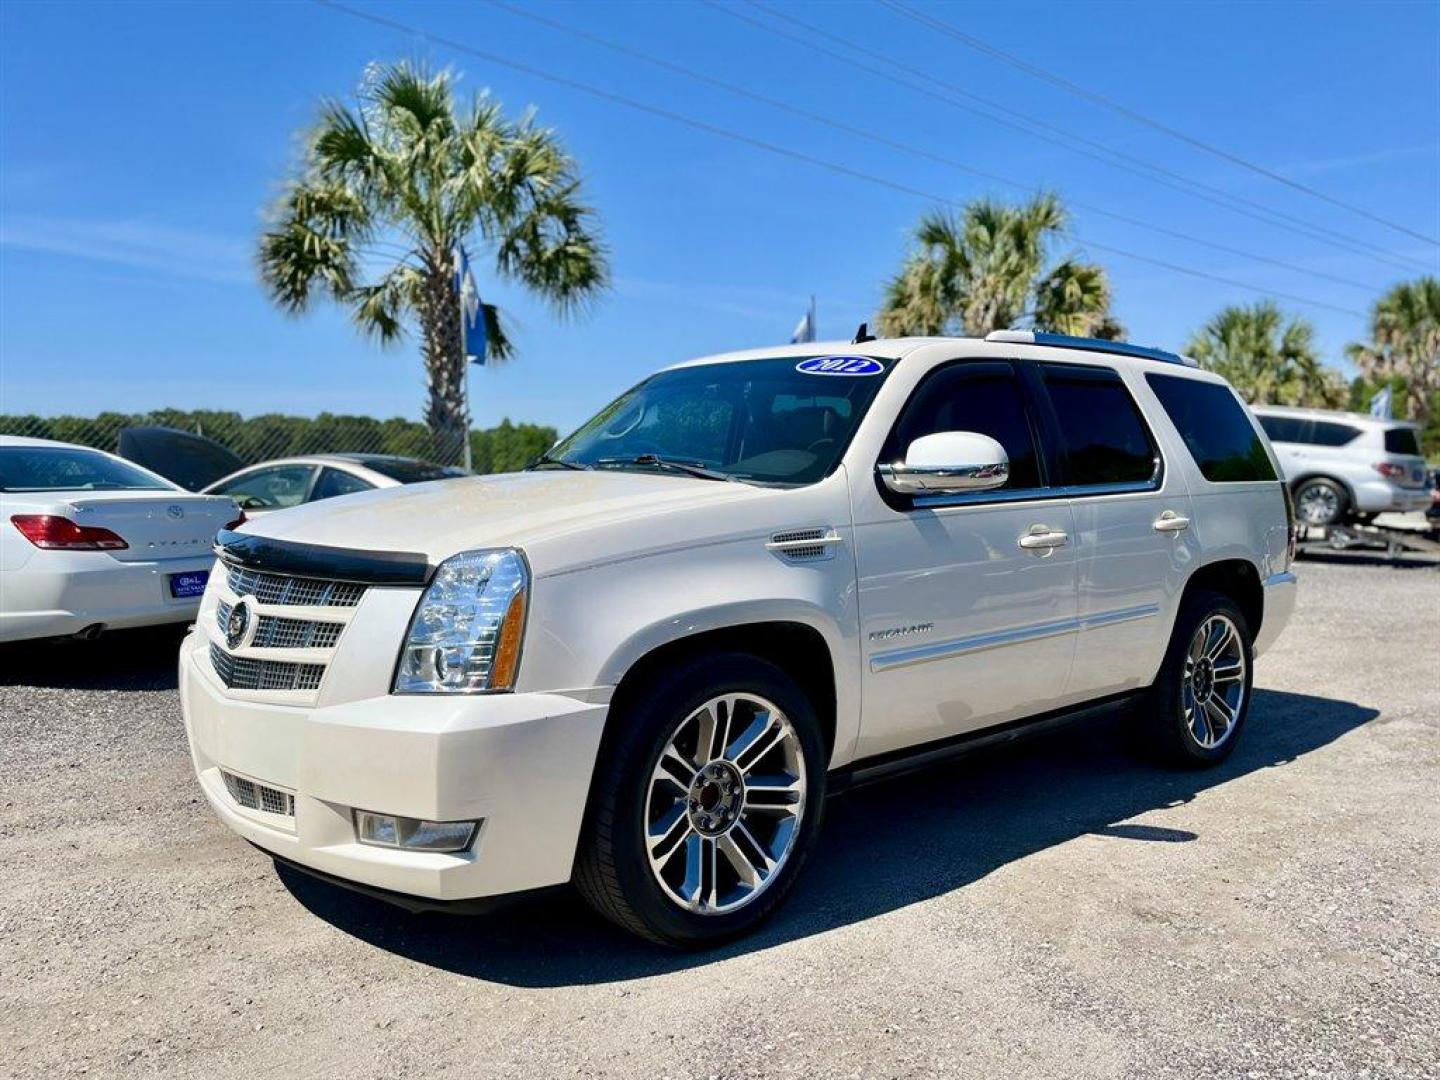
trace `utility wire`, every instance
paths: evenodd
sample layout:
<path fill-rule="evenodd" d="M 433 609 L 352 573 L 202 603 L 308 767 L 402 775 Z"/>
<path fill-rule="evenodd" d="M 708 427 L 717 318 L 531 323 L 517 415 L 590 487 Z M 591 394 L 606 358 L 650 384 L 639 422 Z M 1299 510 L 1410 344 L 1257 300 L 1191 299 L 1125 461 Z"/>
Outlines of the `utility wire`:
<path fill-rule="evenodd" d="M 1129 154 L 1008 107 L 889 56 L 883 68 L 867 62 L 874 50 L 862 43 L 851 40 L 755 0 L 744 0 L 750 7 L 806 31 L 803 36 L 711 0 L 701 0 L 708 6 L 760 29 L 868 73 L 1042 141 L 1047 142 L 1251 218 L 1409 272 L 1431 269 L 1430 265 L 1404 256 L 1397 256 L 1361 239 L 1315 224 Z M 844 55 L 813 40 L 822 37 L 858 54 L 859 58 Z M 1010 120 L 986 110 L 993 109 L 1015 118 Z M 985 105 L 986 109 L 967 104 L 967 100 Z M 909 78 L 896 72 L 908 72 Z"/>
<path fill-rule="evenodd" d="M 741 144 L 891 190 L 934 202 L 963 207 L 959 201 L 822 158 L 772 143 L 543 69 L 511 59 L 367 10 L 362 10 L 336 0 L 313 0 L 318 5 L 526 75 Z M 1193 277 L 1209 280 L 1263 295 L 1268 295 L 1363 318 L 1365 312 L 1299 295 L 1259 288 L 1241 281 L 1107 245 L 1081 240 L 1087 247 Z"/>
<path fill-rule="evenodd" d="M 1032 193 L 1037 192 L 1035 185 L 979 169 L 967 163 L 934 152 L 762 94 L 556 20 L 502 0 L 488 0 L 489 4 L 508 13 L 692 80 L 868 141 L 962 171 L 985 180 Z M 1351 287 L 1372 294 L 1378 291 L 1376 286 L 1230 246 L 1090 204 L 1066 198 L 1071 206 L 1114 220 L 1242 258 Z"/>
<path fill-rule="evenodd" d="M 885 8 L 952 38 L 969 48 L 990 56 L 1033 77 L 1049 83 L 1071 94 L 1117 113 L 1134 122 L 1158 131 L 1223 160 L 1324 202 L 1429 244 L 1440 246 L 1440 241 L 1363 208 L 1336 198 L 1285 175 L 1186 133 L 1092 90 L 1064 78 L 962 31 L 950 24 L 895 0 L 878 0 Z"/>

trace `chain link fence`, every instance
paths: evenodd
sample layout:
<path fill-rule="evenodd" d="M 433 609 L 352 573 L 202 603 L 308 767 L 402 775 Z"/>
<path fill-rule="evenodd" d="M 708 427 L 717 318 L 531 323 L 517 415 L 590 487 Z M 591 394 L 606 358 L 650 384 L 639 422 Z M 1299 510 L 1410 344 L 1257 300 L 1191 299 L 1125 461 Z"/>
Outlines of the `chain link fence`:
<path fill-rule="evenodd" d="M 463 448 L 452 439 L 436 438 L 423 423 L 397 418 L 382 420 L 371 417 L 322 413 L 314 417 L 265 414 L 246 418 L 235 412 L 165 408 L 141 414 L 107 412 L 91 417 L 0 414 L 0 434 L 41 438 L 92 447 L 114 453 L 119 452 L 121 431 L 139 428 L 168 428 L 210 439 L 235 455 L 243 466 L 294 455 L 336 453 L 388 454 L 416 458 L 442 465 L 462 466 Z M 479 474 L 519 470 L 555 443 L 555 428 L 527 423 L 513 423 L 507 419 L 493 428 L 471 430 L 472 469 Z"/>

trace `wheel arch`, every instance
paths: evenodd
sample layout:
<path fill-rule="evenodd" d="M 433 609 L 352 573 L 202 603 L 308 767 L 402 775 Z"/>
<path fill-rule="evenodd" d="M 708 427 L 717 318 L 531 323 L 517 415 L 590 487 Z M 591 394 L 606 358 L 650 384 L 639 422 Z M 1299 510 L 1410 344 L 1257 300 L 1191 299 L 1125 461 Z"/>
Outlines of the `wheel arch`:
<path fill-rule="evenodd" d="M 1201 590 L 1212 590 L 1231 597 L 1239 605 L 1248 625 L 1253 640 L 1258 637 L 1264 614 L 1264 589 L 1259 568 L 1247 558 L 1225 558 L 1205 564 L 1192 573 L 1186 582 L 1180 601 Z"/>

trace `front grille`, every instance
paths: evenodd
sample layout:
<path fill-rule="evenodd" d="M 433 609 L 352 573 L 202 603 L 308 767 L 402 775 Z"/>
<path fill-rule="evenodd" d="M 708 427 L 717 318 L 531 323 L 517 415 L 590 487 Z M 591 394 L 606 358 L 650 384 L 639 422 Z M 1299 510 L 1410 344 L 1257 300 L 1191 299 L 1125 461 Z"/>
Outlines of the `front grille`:
<path fill-rule="evenodd" d="M 275 616 L 262 615 L 257 618 L 256 630 L 250 646 L 258 648 L 329 648 L 335 645 L 345 624 L 331 621 L 297 619 Z M 216 624 L 223 636 L 225 632 L 233 605 L 221 599 L 216 606 Z"/>
<path fill-rule="evenodd" d="M 210 643 L 210 659 L 216 673 L 227 688 L 246 690 L 317 690 L 326 666 L 320 664 L 298 663 L 231 656 L 216 644 Z"/>
<path fill-rule="evenodd" d="M 238 776 L 227 771 L 221 770 L 222 777 L 232 800 L 242 807 L 290 817 L 294 816 L 294 797 L 290 793 Z"/>
<path fill-rule="evenodd" d="M 259 603 L 287 606 L 315 606 L 352 607 L 358 604 L 366 588 L 364 584 L 270 574 L 233 566 L 228 568 L 227 582 L 231 591 L 237 596 L 252 595 Z"/>

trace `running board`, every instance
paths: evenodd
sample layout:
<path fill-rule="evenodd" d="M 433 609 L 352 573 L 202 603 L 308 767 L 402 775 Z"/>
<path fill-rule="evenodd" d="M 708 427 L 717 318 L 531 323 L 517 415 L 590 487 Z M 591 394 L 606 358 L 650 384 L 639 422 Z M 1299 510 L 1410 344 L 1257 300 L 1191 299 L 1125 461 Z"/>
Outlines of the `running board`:
<path fill-rule="evenodd" d="M 858 760 L 830 773 L 827 782 L 829 794 L 837 794 L 858 787 L 918 771 L 983 750 L 1027 739 L 1070 724 L 1098 719 L 1113 714 L 1142 697 L 1145 691 L 1115 694 L 1077 706 L 1049 712 Z"/>

